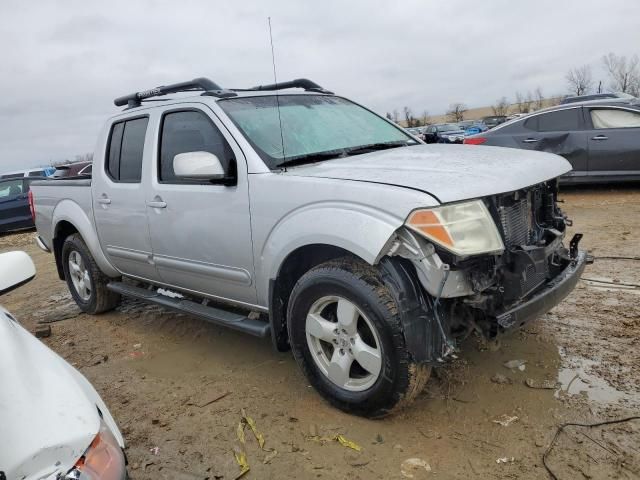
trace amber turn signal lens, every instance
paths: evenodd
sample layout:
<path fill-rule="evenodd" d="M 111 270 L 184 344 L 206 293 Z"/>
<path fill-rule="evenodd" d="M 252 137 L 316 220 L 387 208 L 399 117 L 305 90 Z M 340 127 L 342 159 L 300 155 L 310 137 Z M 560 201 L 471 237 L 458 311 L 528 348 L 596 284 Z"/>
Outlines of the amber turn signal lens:
<path fill-rule="evenodd" d="M 432 238 L 439 243 L 453 247 L 453 242 L 447 230 L 442 225 L 440 220 L 437 216 L 435 212 L 428 210 L 420 210 L 413 213 L 409 218 L 407 223 L 427 236 L 427 237 Z"/>

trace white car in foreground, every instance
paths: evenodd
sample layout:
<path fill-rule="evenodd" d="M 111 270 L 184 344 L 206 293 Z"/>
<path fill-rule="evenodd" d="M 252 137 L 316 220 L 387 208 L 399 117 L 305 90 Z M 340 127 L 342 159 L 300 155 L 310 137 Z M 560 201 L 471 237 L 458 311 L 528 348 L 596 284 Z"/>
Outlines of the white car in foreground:
<path fill-rule="evenodd" d="M 21 326 L 11 314 L 0 306 L 0 479 L 117 480 L 127 478 L 123 438 L 105 404 L 85 377 Z M 23 251 L 0 254 L 0 295 L 20 286 L 35 277 L 35 267 L 30 257 Z"/>

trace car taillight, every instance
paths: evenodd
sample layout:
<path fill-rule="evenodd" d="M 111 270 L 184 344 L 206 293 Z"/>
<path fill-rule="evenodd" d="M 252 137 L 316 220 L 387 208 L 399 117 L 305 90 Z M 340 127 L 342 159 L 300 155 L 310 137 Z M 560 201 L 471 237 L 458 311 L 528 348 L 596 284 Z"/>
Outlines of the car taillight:
<path fill-rule="evenodd" d="M 465 144 L 474 145 L 478 145 L 483 144 L 488 140 L 484 137 L 469 137 L 464 139 L 463 143 Z"/>
<path fill-rule="evenodd" d="M 28 196 L 28 202 L 33 222 L 35 223 L 36 215 L 34 203 L 33 191 L 29 189 Z"/>

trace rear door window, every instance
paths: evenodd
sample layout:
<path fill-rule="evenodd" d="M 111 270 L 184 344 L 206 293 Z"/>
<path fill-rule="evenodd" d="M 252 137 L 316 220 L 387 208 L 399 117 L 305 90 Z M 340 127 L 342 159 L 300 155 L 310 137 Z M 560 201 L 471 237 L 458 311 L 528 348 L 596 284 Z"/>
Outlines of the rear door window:
<path fill-rule="evenodd" d="M 110 137 L 108 151 L 106 157 L 106 170 L 110 177 L 117 182 L 128 183 L 139 183 L 141 179 L 141 174 L 145 139 L 148 122 L 148 118 L 144 117 L 120 122 L 113 125 Z"/>
<path fill-rule="evenodd" d="M 633 112 L 628 110 L 616 109 L 591 109 L 590 114 L 594 129 L 632 128 L 636 128 L 640 127 L 640 112 Z"/>
<path fill-rule="evenodd" d="M 525 121 L 525 127 L 529 129 L 541 132 L 550 132 L 573 131 L 580 130 L 580 108 L 572 108 L 570 109 L 560 110 L 537 115 Z"/>

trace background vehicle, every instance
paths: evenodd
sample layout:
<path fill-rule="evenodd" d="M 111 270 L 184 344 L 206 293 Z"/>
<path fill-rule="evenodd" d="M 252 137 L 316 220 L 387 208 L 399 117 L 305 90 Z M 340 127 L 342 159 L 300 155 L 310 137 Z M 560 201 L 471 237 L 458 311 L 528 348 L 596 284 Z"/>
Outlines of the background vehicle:
<path fill-rule="evenodd" d="M 75 369 L 22 327 L 12 315 L 0 306 L 0 404 L 0 422 L 3 440 L 0 450 L 0 477 L 10 479 L 69 479 L 88 478 L 98 480 L 126 479 L 124 441 L 109 411 L 91 384 Z M 34 264 L 26 253 L 17 251 L 0 254 L 0 295 L 5 293 L 31 280 L 36 273 Z"/>
<path fill-rule="evenodd" d="M 522 118 L 509 122 L 482 134 L 466 138 L 465 143 L 472 144 L 509 147 L 550 152 L 563 156 L 571 163 L 573 170 L 563 177 L 561 181 L 568 182 L 634 181 L 640 179 L 640 104 L 616 101 L 593 101 L 559 106 L 539 111 Z"/>
<path fill-rule="evenodd" d="M 438 124 L 427 127 L 424 134 L 424 141 L 427 143 L 462 143 L 464 138 L 464 131 L 457 124 L 451 123 L 446 123 L 444 124 Z"/>
<path fill-rule="evenodd" d="M 479 133 L 486 131 L 489 128 L 480 120 L 469 120 L 465 121 L 459 122 L 457 124 L 460 128 L 460 129 L 464 131 L 465 136 L 473 135 Z"/>
<path fill-rule="evenodd" d="M 11 172 L 7 172 L 3 174 L 0 174 L 0 179 L 12 178 L 31 177 L 40 177 L 47 176 L 51 175 L 54 171 L 54 167 L 45 167 L 45 168 L 25 170 Z"/>
<path fill-rule="evenodd" d="M 30 189 L 30 185 L 32 181 L 38 179 L 38 177 L 20 177 L 18 178 L 0 179 L 0 232 L 4 232 L 35 227 L 30 210 L 28 199 L 28 193 Z"/>
<path fill-rule="evenodd" d="M 600 100 L 619 99 L 622 101 L 631 101 L 637 98 L 627 93 L 619 92 L 616 93 L 600 93 L 584 95 L 576 96 L 568 96 L 562 99 L 560 103 L 561 105 L 573 103 L 583 102 L 595 100 Z"/>
<path fill-rule="evenodd" d="M 507 117 L 505 116 L 487 116 L 482 118 L 482 120 L 485 125 L 490 129 L 491 129 L 507 121 Z"/>
<path fill-rule="evenodd" d="M 90 176 L 92 169 L 92 162 L 85 161 L 56 166 L 55 171 L 51 176 L 51 178 L 61 178 L 81 176 Z"/>
<path fill-rule="evenodd" d="M 585 264 L 585 255 L 577 250 L 577 237 L 568 251 L 563 245 L 565 218 L 557 205 L 557 177 L 571 169 L 564 159 L 546 153 L 423 144 L 388 120 L 305 79 L 241 90 L 225 90 L 206 78 L 122 96 L 115 105 L 129 107 L 107 121 L 99 136 L 91 179 L 44 181 L 34 184 L 34 207 L 41 248 L 53 252 L 61 280 L 65 278 L 75 302 L 87 313 L 100 313 L 116 307 L 122 293 L 258 336 L 270 336 L 278 351 L 290 349 L 310 384 L 334 405 L 346 411 L 369 416 L 383 416 L 411 402 L 428 379 L 431 366 L 443 363 L 456 350 L 456 339 L 480 328 L 489 338 L 518 327 L 552 307 L 573 289 Z M 197 89 L 204 94 L 145 104 L 144 98 Z M 275 93 L 276 89 L 301 88 L 305 91 Z"/>

